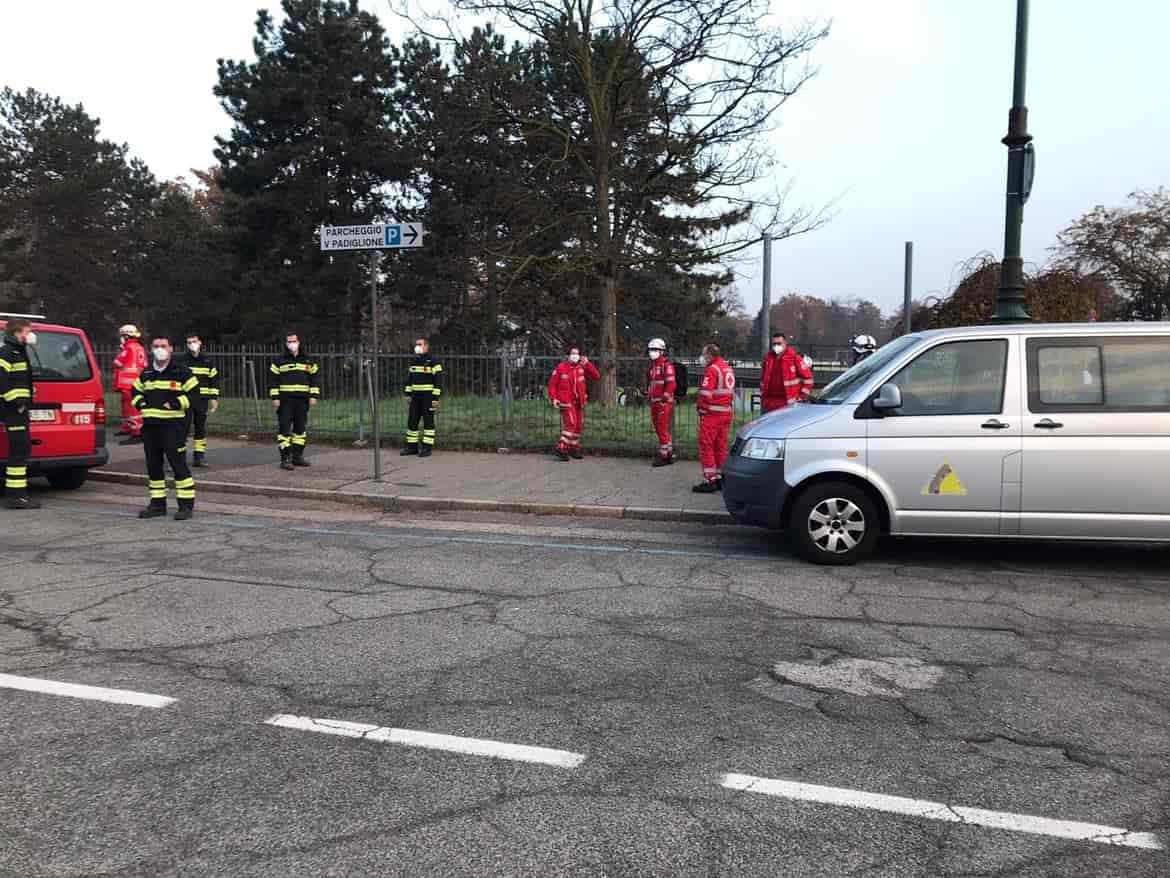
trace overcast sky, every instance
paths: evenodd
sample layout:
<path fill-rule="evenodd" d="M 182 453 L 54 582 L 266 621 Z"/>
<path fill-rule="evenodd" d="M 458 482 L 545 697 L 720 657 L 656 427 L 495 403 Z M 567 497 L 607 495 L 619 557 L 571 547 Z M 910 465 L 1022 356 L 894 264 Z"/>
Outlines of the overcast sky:
<path fill-rule="evenodd" d="M 820 74 L 784 108 L 774 145 L 795 185 L 793 199 L 817 205 L 839 197 L 836 219 L 816 234 L 776 244 L 773 274 L 774 296 L 791 291 L 843 298 L 866 297 L 890 311 L 901 302 L 903 241 L 915 241 L 915 295 L 949 292 L 956 264 L 980 251 L 1002 251 L 1006 123 L 1010 104 L 1015 1 L 999 0 L 772 0 L 780 21 L 808 16 L 832 19 L 832 33 L 814 55 Z M 125 142 L 162 178 L 212 164 L 213 135 L 226 132 L 228 122 L 212 94 L 216 57 L 250 58 L 255 9 L 280 6 L 277 0 L 116 0 L 61 0 L 51 5 L 4 1 L 0 34 L 0 84 L 53 93 L 101 118 L 105 137 Z M 1043 263 L 1058 231 L 1095 204 L 1119 205 L 1132 189 L 1170 186 L 1170 4 L 1149 0 L 1033 0 L 1028 85 L 1030 124 L 1038 153 L 1036 184 L 1025 216 L 1024 255 L 1030 262 Z M 749 309 L 759 308 L 758 260 L 741 268 L 740 287 Z M 364 7 L 380 14 L 394 35 L 404 31 L 384 0 L 363 0 Z"/>

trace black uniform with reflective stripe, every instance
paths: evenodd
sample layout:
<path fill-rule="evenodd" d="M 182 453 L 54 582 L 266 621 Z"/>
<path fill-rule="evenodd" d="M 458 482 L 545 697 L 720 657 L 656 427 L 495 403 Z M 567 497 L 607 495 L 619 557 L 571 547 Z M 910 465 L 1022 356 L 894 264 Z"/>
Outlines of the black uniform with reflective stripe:
<path fill-rule="evenodd" d="M 271 399 L 305 399 L 311 397 L 320 397 L 319 378 L 319 366 L 302 352 L 296 355 L 286 352 L 270 366 L 270 378 L 269 395 Z"/>
<path fill-rule="evenodd" d="M 134 383 L 131 402 L 141 413 L 145 423 L 175 420 L 183 421 L 186 410 L 191 407 L 199 383 L 187 367 L 173 358 L 161 371 L 155 366 L 148 366 Z"/>
<path fill-rule="evenodd" d="M 202 352 L 197 356 L 188 352 L 182 361 L 183 365 L 187 367 L 199 382 L 199 392 L 197 400 L 192 400 L 196 405 L 201 401 L 204 405 L 212 398 L 217 398 L 220 393 L 219 389 L 218 370 L 206 355 Z"/>
<path fill-rule="evenodd" d="M 5 485 L 8 496 L 14 499 L 27 497 L 27 462 L 31 452 L 31 440 L 29 434 L 29 410 L 32 394 L 32 375 L 26 347 L 7 333 L 0 348 L 0 423 L 4 424 L 7 432 L 8 450 L 5 472 Z"/>
<path fill-rule="evenodd" d="M 415 356 L 414 360 L 410 366 L 408 378 L 405 388 L 405 393 L 409 395 L 422 394 L 431 398 L 437 398 L 441 396 L 441 381 L 443 368 L 441 364 L 429 351 Z"/>
<path fill-rule="evenodd" d="M 32 373 L 26 346 L 17 341 L 13 336 L 5 334 L 3 345 L 0 345 L 0 405 L 14 405 L 23 403 L 26 409 L 32 396 Z"/>

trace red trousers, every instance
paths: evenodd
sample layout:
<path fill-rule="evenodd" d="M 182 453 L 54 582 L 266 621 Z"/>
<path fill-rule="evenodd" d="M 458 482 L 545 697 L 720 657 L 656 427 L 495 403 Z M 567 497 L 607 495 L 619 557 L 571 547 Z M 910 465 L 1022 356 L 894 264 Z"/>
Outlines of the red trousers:
<path fill-rule="evenodd" d="M 574 404 L 560 406 L 560 410 L 562 422 L 562 428 L 557 448 L 563 452 L 580 449 L 580 438 L 583 430 L 584 414 L 584 407 Z"/>
<path fill-rule="evenodd" d="M 719 414 L 700 415 L 699 428 L 699 453 L 704 481 L 710 482 L 721 476 L 721 470 L 728 453 L 728 439 L 733 420 L 732 413 L 717 413 Z"/>
<path fill-rule="evenodd" d="M 124 431 L 134 437 L 141 435 L 143 424 L 143 419 L 140 413 L 131 403 L 133 389 L 125 389 L 120 391 L 121 399 L 121 413 Z"/>
<path fill-rule="evenodd" d="M 671 430 L 671 417 L 674 406 L 673 402 L 652 402 L 650 406 L 651 421 L 658 437 L 659 443 L 658 454 L 664 459 L 669 459 L 673 453 Z"/>

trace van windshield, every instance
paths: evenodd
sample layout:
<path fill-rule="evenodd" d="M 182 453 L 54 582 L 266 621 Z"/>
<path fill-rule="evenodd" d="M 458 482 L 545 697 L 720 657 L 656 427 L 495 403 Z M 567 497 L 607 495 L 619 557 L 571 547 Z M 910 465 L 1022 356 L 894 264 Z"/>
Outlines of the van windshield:
<path fill-rule="evenodd" d="M 80 336 L 76 334 L 52 331 L 36 330 L 37 344 L 27 346 L 34 381 L 88 381 L 92 376 L 92 370 L 87 351 Z"/>
<path fill-rule="evenodd" d="M 899 337 L 881 348 L 872 355 L 856 364 L 812 397 L 812 402 L 822 404 L 842 404 L 861 386 L 867 383 L 874 374 L 883 370 L 904 351 L 918 342 L 919 338 L 913 335 Z"/>

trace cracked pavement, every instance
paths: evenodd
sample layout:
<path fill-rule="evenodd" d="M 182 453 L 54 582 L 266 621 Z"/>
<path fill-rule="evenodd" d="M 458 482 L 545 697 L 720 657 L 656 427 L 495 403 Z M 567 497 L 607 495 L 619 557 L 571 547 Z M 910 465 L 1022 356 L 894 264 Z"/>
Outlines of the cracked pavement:
<path fill-rule="evenodd" d="M 140 491 L 102 486 L 74 494 L 43 493 L 44 511 L 0 518 L 0 673 L 168 695 L 179 702 L 157 711 L 0 688 L 0 876 L 402 875 L 407 876 L 1037 876 L 1162 876 L 1170 873 L 1169 854 L 756 795 L 720 788 L 719 777 L 734 772 L 941 802 L 957 816 L 974 807 L 1170 834 L 1170 550 L 1161 547 L 890 541 L 869 564 L 841 571 L 812 567 L 791 558 L 764 532 L 725 527 L 451 514 L 411 517 L 340 507 L 201 496 L 195 522 L 137 522 Z M 586 754 L 573 770 L 303 733 L 262 724 L 277 712 L 509 742 Z M 942 670 L 934 684 L 864 696 L 780 667 L 896 660 Z"/>

